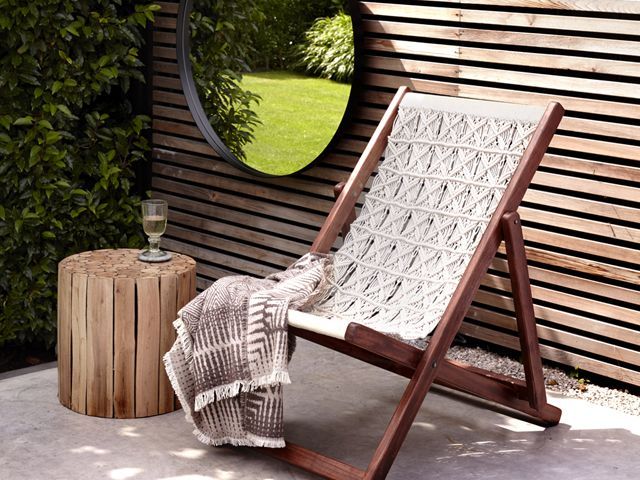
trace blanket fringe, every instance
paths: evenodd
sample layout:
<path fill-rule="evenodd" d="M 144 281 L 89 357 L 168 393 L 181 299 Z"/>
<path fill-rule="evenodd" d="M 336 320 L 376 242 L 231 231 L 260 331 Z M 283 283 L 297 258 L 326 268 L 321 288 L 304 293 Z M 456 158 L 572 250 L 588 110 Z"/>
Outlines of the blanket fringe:
<path fill-rule="evenodd" d="M 241 392 L 250 392 L 267 385 L 272 386 L 280 384 L 291 384 L 289 373 L 285 371 L 275 371 L 270 374 L 248 380 L 238 380 L 228 384 L 218 386 L 214 388 L 198 394 L 195 399 L 195 404 L 194 408 L 197 413 L 208 405 L 213 402 L 233 397 L 237 395 Z"/>
<path fill-rule="evenodd" d="M 193 363 L 192 362 L 193 356 L 193 341 L 190 334 L 187 329 L 185 324 L 182 318 L 182 314 L 183 310 L 181 309 L 178 313 L 178 318 L 172 323 L 176 331 L 177 337 L 180 342 L 182 346 L 182 351 L 185 357 L 185 361 L 189 364 Z"/>
<path fill-rule="evenodd" d="M 168 378 L 177 397 L 183 409 L 185 415 L 185 419 L 191 424 L 195 424 L 190 407 L 189 406 L 186 395 L 185 394 L 180 387 L 177 377 L 172 365 L 170 357 L 171 351 L 168 351 L 163 357 L 163 361 Z"/>
<path fill-rule="evenodd" d="M 207 445 L 218 446 L 228 445 L 237 446 L 255 447 L 278 448 L 284 448 L 286 444 L 284 438 L 272 438 L 262 437 L 248 433 L 243 438 L 229 437 L 212 438 L 206 435 L 196 428 L 193 432 L 194 436 L 202 443 Z"/>

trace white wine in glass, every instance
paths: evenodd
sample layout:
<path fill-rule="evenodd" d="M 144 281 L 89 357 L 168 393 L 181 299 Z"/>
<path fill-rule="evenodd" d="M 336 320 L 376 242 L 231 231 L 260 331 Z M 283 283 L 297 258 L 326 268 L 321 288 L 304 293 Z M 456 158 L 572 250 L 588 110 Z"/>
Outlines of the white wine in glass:
<path fill-rule="evenodd" d="M 139 254 L 139 259 L 148 262 L 163 262 L 171 259 L 172 255 L 159 249 L 160 238 L 165 231 L 167 222 L 168 207 L 167 202 L 163 200 L 152 199 L 142 201 L 143 230 L 148 236 L 150 246 Z"/>
<path fill-rule="evenodd" d="M 167 218 L 160 215 L 152 215 L 147 217 L 143 217 L 143 228 L 145 233 L 149 236 L 160 236 L 164 234 L 166 228 Z"/>

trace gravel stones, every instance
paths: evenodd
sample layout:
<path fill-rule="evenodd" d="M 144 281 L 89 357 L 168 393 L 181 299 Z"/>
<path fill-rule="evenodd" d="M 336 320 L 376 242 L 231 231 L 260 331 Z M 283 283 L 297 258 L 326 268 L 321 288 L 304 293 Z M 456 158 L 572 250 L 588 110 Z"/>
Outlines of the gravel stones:
<path fill-rule="evenodd" d="M 543 365 L 544 376 L 547 390 L 561 393 L 570 397 L 578 398 L 632 415 L 640 415 L 640 397 L 625 391 L 598 385 L 581 378 L 575 378 L 569 375 L 559 368 Z M 474 366 L 517 378 L 524 379 L 524 371 L 521 363 L 510 358 L 476 347 L 453 346 L 449 351 L 447 358 L 460 361 Z"/>

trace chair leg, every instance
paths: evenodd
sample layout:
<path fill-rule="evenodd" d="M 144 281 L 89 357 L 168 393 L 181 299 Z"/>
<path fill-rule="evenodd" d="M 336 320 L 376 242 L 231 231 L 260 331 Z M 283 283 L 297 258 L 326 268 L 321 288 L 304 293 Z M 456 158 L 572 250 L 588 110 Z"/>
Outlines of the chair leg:
<path fill-rule="evenodd" d="M 287 442 L 285 448 L 252 447 L 252 450 L 261 452 L 270 456 L 289 463 L 310 472 L 331 480 L 361 480 L 365 472 L 353 466 L 311 450 L 305 448 L 298 445 Z"/>
<path fill-rule="evenodd" d="M 385 478 L 394 461 L 411 426 L 434 379 L 435 375 L 431 375 L 424 369 L 417 370 L 407 387 L 390 421 L 369 465 L 363 478 L 367 480 L 377 480 Z"/>
<path fill-rule="evenodd" d="M 462 318 L 454 319 L 437 329 L 426 351 L 422 356 L 410 381 L 392 417 L 364 475 L 364 480 L 379 480 L 385 478 L 399 451 L 427 394 L 435 380 L 444 362 L 444 358 L 462 322 Z"/>
<path fill-rule="evenodd" d="M 546 395 L 539 344 L 537 335 L 535 317 L 524 246 L 520 217 L 516 212 L 509 212 L 502 217 L 502 225 L 505 242 L 517 323 L 525 373 L 529 402 L 532 408 L 541 411 L 547 404 Z"/>

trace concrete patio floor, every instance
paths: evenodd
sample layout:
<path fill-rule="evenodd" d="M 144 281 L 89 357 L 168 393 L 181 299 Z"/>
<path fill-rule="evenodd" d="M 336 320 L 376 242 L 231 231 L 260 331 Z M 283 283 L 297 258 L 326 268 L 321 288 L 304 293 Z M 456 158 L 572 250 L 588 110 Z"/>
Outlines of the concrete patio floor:
<path fill-rule="evenodd" d="M 0 479 L 102 479 L 225 480 L 310 479 L 316 477 L 248 449 L 213 448 L 202 445 L 193 437 L 181 411 L 146 419 L 116 420 L 89 417 L 67 410 L 57 402 L 57 375 L 55 367 L 16 376 L 0 376 Z M 429 394 L 389 475 L 388 479 L 570 479 L 591 480 L 640 478 L 640 418 L 551 393 L 551 402 L 563 409 L 561 424 L 547 430 L 486 408 L 486 404 L 438 388 Z M 290 440 L 365 467 L 406 383 L 404 379 L 301 340 L 290 367 L 293 385 L 286 387 L 286 430 Z"/>

